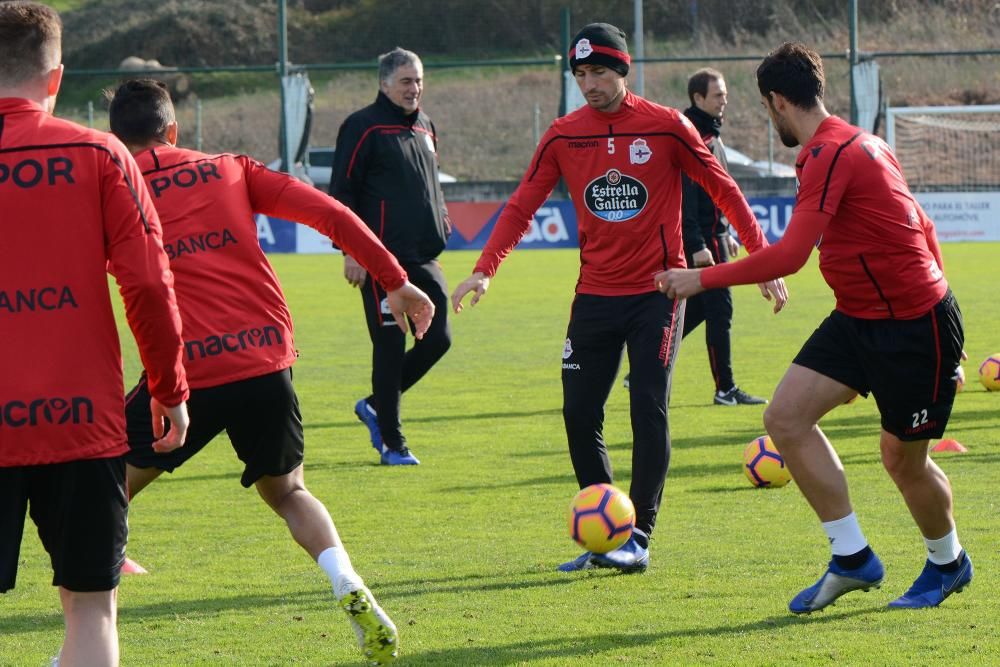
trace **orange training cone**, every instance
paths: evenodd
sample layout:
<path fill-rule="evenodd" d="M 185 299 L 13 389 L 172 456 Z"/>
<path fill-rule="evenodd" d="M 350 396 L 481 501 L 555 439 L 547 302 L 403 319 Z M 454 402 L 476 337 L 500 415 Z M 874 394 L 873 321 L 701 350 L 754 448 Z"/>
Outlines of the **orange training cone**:
<path fill-rule="evenodd" d="M 126 557 L 123 565 L 121 569 L 121 574 L 134 574 L 141 575 L 148 574 L 148 571 L 142 566 L 130 558 Z"/>
<path fill-rule="evenodd" d="M 952 439 L 943 439 L 931 448 L 933 452 L 953 452 L 964 453 L 968 451 L 967 448 L 956 440 Z"/>

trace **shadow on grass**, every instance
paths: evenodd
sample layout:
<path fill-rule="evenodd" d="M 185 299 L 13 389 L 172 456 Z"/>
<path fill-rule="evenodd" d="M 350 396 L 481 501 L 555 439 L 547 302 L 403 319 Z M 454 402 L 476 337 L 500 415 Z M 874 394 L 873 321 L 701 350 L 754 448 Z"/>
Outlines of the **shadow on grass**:
<path fill-rule="evenodd" d="M 515 419 L 550 415 L 555 416 L 562 416 L 562 407 L 542 410 L 530 411 L 512 411 L 471 413 L 464 411 L 457 411 L 451 415 L 419 416 L 406 416 L 405 423 L 431 423 L 488 419 Z M 303 425 L 305 429 L 355 426 L 361 424 L 356 418 L 342 421 L 320 422 L 307 422 Z"/>
<path fill-rule="evenodd" d="M 572 585 L 590 581 L 595 578 L 618 577 L 633 577 L 638 575 L 625 574 L 613 569 L 597 569 L 589 570 L 584 573 L 556 573 L 554 563 L 543 566 L 530 567 L 521 572 L 509 572 L 492 575 L 468 575 L 408 580 L 394 583 L 380 582 L 377 594 L 379 600 L 387 600 L 400 599 L 432 593 L 486 593 L 494 591 L 511 591 Z"/>
<path fill-rule="evenodd" d="M 742 429 L 736 430 L 718 430 L 710 434 L 698 436 L 690 436 L 676 431 L 671 433 L 671 445 L 672 449 L 680 450 L 707 447 L 733 447 L 737 455 L 741 455 L 743 447 L 752 440 L 765 432 L 762 424 L 759 429 L 751 430 Z M 568 456 L 568 450 L 565 442 L 560 442 L 558 447 L 539 447 L 537 451 L 525 452 L 510 453 L 511 458 L 530 458 L 556 456 Z M 620 451 L 632 451 L 632 440 L 608 442 L 606 446 L 609 452 Z"/>
<path fill-rule="evenodd" d="M 661 632 L 633 633 L 609 633 L 584 636 L 577 633 L 562 638 L 476 646 L 464 646 L 418 654 L 406 653 L 406 663 L 413 665 L 427 664 L 440 665 L 503 665 L 528 664 L 547 659 L 572 659 L 580 664 L 596 664 L 594 654 L 620 650 L 630 655 L 638 646 L 663 644 L 666 650 L 672 639 L 696 638 L 707 639 L 745 635 L 756 632 L 773 630 L 785 627 L 839 622 L 854 617 L 886 612 L 884 607 L 837 613 L 797 617 L 789 615 L 775 616 L 749 623 L 665 630 Z M 664 664 L 670 664 L 664 656 Z"/>
<path fill-rule="evenodd" d="M 139 619 L 146 620 L 183 618 L 192 619 L 216 616 L 221 613 L 233 610 L 247 611 L 264 607 L 288 605 L 298 611 L 302 609 L 334 609 L 334 601 L 329 591 L 325 587 L 312 590 L 299 590 L 281 595 L 249 594 L 222 597 L 168 601 L 143 605 L 119 604 L 119 620 L 125 623 Z M 0 616 L 0 635 L 35 632 L 41 629 L 60 629 L 64 627 L 62 613 L 55 612 L 34 615 Z"/>
<path fill-rule="evenodd" d="M 119 604 L 120 623 L 124 624 L 138 620 L 144 621 L 210 618 L 229 611 L 243 612 L 270 607 L 287 607 L 296 613 L 316 611 L 325 612 L 336 607 L 328 588 L 318 586 L 317 589 L 290 591 L 280 595 L 246 594 L 196 599 L 175 600 L 145 604 Z M 509 572 L 493 575 L 467 575 L 417 579 L 394 583 L 382 582 L 372 588 L 379 600 L 401 599 L 432 593 L 455 593 L 505 591 L 576 584 L 597 577 L 631 576 L 612 570 L 597 570 L 586 573 L 586 578 L 570 575 L 558 576 L 548 568 L 537 566 L 518 572 Z M 0 616 L 0 636 L 59 629 L 63 629 L 63 616 L 58 610 L 33 615 L 27 614 Z"/>

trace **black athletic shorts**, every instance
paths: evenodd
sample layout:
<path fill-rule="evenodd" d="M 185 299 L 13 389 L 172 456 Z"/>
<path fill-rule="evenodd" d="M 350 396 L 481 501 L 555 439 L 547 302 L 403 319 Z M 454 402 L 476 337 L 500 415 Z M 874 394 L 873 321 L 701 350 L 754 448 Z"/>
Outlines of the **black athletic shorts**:
<path fill-rule="evenodd" d="M 949 419 L 956 392 L 956 376 L 964 343 L 962 315 L 956 300 L 950 291 L 924 316 L 910 320 L 869 320 L 851 317 L 837 311 L 832 312 L 807 341 L 794 360 L 795 364 L 809 368 L 856 390 L 863 395 L 872 393 L 880 410 L 883 429 L 905 441 L 916 441 L 942 437 Z"/>
<path fill-rule="evenodd" d="M 169 453 L 157 453 L 151 448 L 154 440 L 150 407 L 150 396 L 145 375 L 126 398 L 126 420 L 130 452 L 125 455 L 126 462 L 138 468 L 155 468 L 171 472 L 196 454 L 225 429 L 238 458 L 246 465 L 240 483 L 248 488 L 263 476 L 279 476 L 289 473 L 302 463 L 304 452 L 303 424 L 290 369 L 213 387 L 192 390 L 187 404 L 190 422 L 185 445 Z"/>
<path fill-rule="evenodd" d="M 26 511 L 36 525 L 41 542 L 49 555 L 54 574 L 52 584 L 77 592 L 95 592 L 112 590 L 118 586 L 126 548 L 128 499 L 126 491 L 124 458 L 120 457 L 82 460 L 56 464 L 0 468 L 0 593 L 12 589 L 15 584 Z"/>

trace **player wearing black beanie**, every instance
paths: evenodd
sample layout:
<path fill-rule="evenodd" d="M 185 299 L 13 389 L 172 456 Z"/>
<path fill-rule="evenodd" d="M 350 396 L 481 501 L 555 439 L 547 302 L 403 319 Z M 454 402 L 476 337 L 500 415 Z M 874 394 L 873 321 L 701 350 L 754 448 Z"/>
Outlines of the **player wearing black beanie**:
<path fill-rule="evenodd" d="M 631 60 L 628 51 L 624 32 L 615 26 L 605 23 L 592 23 L 584 27 L 572 41 L 569 54 L 571 70 L 575 71 L 576 65 L 581 64 L 601 65 L 613 69 L 624 77 L 628 75 Z"/>
<path fill-rule="evenodd" d="M 541 139 L 526 174 L 501 213 L 471 276 L 458 286 L 452 296 L 453 309 L 460 313 L 464 296 L 473 291 L 472 305 L 485 294 L 501 263 L 532 226 L 533 215 L 563 178 L 576 210 L 581 266 L 562 355 L 563 414 L 571 460 L 579 487 L 614 482 L 603 430 L 605 405 L 621 361 L 623 348 L 627 348 L 631 372 L 630 411 L 633 438 L 632 473 L 629 494 L 636 511 L 635 526 L 626 544 L 608 553 L 587 552 L 557 567 L 564 573 L 604 566 L 624 572 L 644 572 L 650 561 L 649 548 L 669 466 L 671 445 L 667 418 L 669 389 L 683 325 L 685 302 L 667 297 L 656 289 L 651 277 L 666 268 L 686 267 L 681 227 L 681 172 L 702 186 L 736 229 L 752 253 L 767 243 L 740 189 L 711 153 L 690 121 L 679 111 L 650 102 L 630 92 L 625 85 L 630 63 L 624 32 L 609 24 L 595 22 L 584 27 L 573 40 L 568 60 L 585 105 L 554 121 Z M 782 307 L 788 295 L 783 283 L 775 282 L 761 287 Z"/>

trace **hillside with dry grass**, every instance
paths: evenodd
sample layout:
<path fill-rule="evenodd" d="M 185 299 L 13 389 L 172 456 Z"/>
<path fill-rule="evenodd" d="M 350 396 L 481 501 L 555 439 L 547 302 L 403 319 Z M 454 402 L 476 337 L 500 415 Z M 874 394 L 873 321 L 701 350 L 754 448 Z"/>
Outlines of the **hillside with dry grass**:
<path fill-rule="evenodd" d="M 427 65 L 424 104 L 439 129 L 442 167 L 462 179 L 499 180 L 519 178 L 532 155 L 537 129 L 543 132 L 558 112 L 561 74 L 554 60 L 558 47 L 558 4 L 546 2 L 524 4 L 541 24 L 523 29 L 538 39 L 535 48 L 511 52 L 527 39 L 502 9 L 507 1 L 458 3 L 465 8 L 481 9 L 467 27 L 474 38 L 489 27 L 500 44 L 492 52 L 477 41 L 476 51 L 442 52 L 447 43 L 461 43 L 452 15 L 435 37 L 428 13 L 416 11 L 409 27 L 397 27 L 399 37 L 387 30 L 375 41 L 359 16 L 368 8 L 367 21 L 377 23 L 393 5 L 422 6 L 406 1 L 303 0 L 294 3 L 289 45 L 296 62 L 323 62 L 338 52 L 316 46 L 322 36 L 353 56 L 364 52 L 371 63 L 379 52 L 397 43 L 423 53 Z M 850 92 L 845 58 L 849 35 L 843 2 L 794 1 L 738 3 L 738 10 L 718 1 L 695 3 L 704 17 L 716 6 L 727 12 L 726 21 L 693 23 L 691 14 L 677 14 L 687 3 L 646 0 L 646 48 L 648 57 L 686 56 L 700 61 L 645 64 L 645 96 L 664 105 L 687 107 L 686 80 L 697 67 L 711 65 L 725 72 L 730 93 L 723 138 L 732 146 L 760 160 L 768 156 L 768 133 L 752 74 L 757 62 L 772 46 L 789 39 L 805 41 L 827 55 L 827 108 L 848 117 Z M 274 15 L 272 3 L 254 15 L 242 16 L 238 4 L 202 3 L 204 15 L 190 2 L 166 3 L 146 18 L 127 12 L 112 26 L 98 16 L 99 5 L 131 6 L 123 0 L 89 3 L 67 14 L 67 63 L 72 71 L 74 58 L 95 67 L 98 45 L 115 39 L 127 53 L 157 58 L 156 44 L 181 43 L 188 54 L 188 63 L 159 57 L 166 64 L 250 64 L 268 60 Z M 277 154 L 279 95 L 274 75 L 195 75 L 191 75 L 190 96 L 177 103 L 183 143 L 194 144 L 195 99 L 201 99 L 203 148 L 208 151 L 240 151 L 268 160 Z M 995 49 L 1000 41 L 1000 4 L 992 0 L 900 1 L 861 4 L 879 9 L 862 15 L 858 40 L 862 51 L 951 51 L 961 49 Z M 885 95 L 892 105 L 1000 103 L 1000 55 L 879 58 Z M 316 93 L 312 145 L 332 145 L 345 115 L 373 101 L 377 87 L 374 68 L 362 71 L 311 71 Z M 69 77 L 61 113 L 85 119 L 85 100 L 95 100 L 97 127 L 106 125 L 97 90 L 115 82 L 115 77 Z M 520 67 L 436 66 L 470 58 L 549 58 L 553 64 Z M 628 33 L 632 16 L 621 8 L 587 15 L 588 2 L 575 2 L 574 24 L 600 19 L 616 20 Z M 341 30 L 322 32 L 339 17 L 350 17 L 359 37 L 349 37 Z M 208 25 L 217 49 L 198 52 L 197 39 Z M 792 163 L 795 152 L 775 145 L 775 160 Z M 70 33 L 91 34 L 91 42 L 71 41 Z M 727 61 L 732 56 L 755 56 L 750 61 Z M 106 67 L 118 65 L 105 51 Z M 679 28 L 669 21 L 684 16 Z"/>

